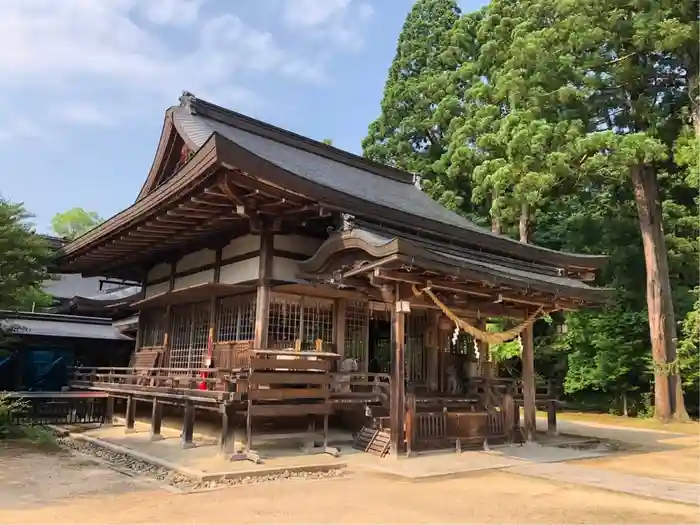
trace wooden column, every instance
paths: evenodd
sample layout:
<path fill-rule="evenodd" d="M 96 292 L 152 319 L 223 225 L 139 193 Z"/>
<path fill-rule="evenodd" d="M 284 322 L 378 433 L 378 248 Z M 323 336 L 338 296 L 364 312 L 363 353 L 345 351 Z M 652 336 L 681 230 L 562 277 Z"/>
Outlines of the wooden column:
<path fill-rule="evenodd" d="M 403 452 L 404 444 L 405 387 L 405 366 L 404 343 L 405 313 L 398 312 L 399 303 L 399 286 L 397 285 L 393 294 L 394 298 L 391 315 L 392 322 L 391 337 L 391 384 L 390 417 L 391 442 L 390 449 L 391 455 L 396 458 Z"/>
<path fill-rule="evenodd" d="M 183 419 L 183 426 L 181 436 L 181 448 L 185 449 L 194 447 L 193 439 L 193 435 L 195 415 L 195 409 L 193 401 L 187 399 L 185 403 Z"/>
<path fill-rule="evenodd" d="M 344 355 L 345 331 L 346 325 L 346 316 L 347 300 L 342 298 L 340 299 L 336 299 L 334 303 L 334 338 L 335 350 L 343 359 Z"/>
<path fill-rule="evenodd" d="M 556 415 L 557 408 L 557 404 L 555 400 L 550 400 L 548 404 L 547 418 L 548 424 L 547 429 L 547 433 L 554 436 L 558 435 L 557 422 L 557 413 Z"/>
<path fill-rule="evenodd" d="M 267 339 L 268 333 L 269 313 L 270 291 L 270 283 L 272 279 L 273 249 L 274 234 L 266 224 L 263 224 L 260 233 L 260 244 L 259 271 L 257 290 L 254 347 L 260 349 L 266 348 L 268 343 Z"/>
<path fill-rule="evenodd" d="M 136 401 L 131 394 L 127 398 L 126 406 L 125 423 L 125 433 L 131 433 L 135 431 L 135 405 Z"/>
<path fill-rule="evenodd" d="M 219 440 L 218 442 L 220 454 L 225 455 L 227 454 L 232 435 L 230 430 L 231 420 L 231 416 L 233 413 L 229 405 L 223 404 L 218 408 L 221 416 L 221 426 Z"/>
<path fill-rule="evenodd" d="M 490 355 L 490 349 L 489 344 L 483 341 L 477 341 L 477 345 L 479 350 L 479 367 L 481 375 L 486 378 L 491 378 L 493 375 L 492 365 Z M 483 331 L 486 331 L 486 319 L 477 319 L 476 327 Z"/>
<path fill-rule="evenodd" d="M 105 416 L 103 426 L 107 427 L 107 426 L 111 427 L 113 425 L 114 411 L 115 398 L 111 395 L 105 399 Z"/>
<path fill-rule="evenodd" d="M 428 354 L 427 356 L 428 362 L 428 388 L 430 392 L 435 392 L 439 391 L 439 363 L 438 361 L 440 348 L 439 341 L 439 322 L 440 312 L 431 309 L 428 313 L 428 328 L 425 335 L 426 346 Z"/>
<path fill-rule="evenodd" d="M 157 398 L 153 398 L 152 403 L 151 426 L 151 430 L 150 437 L 151 441 L 155 441 L 163 439 L 161 432 L 162 424 L 162 405 Z"/>
<path fill-rule="evenodd" d="M 535 386 L 534 355 L 534 350 L 532 326 L 530 326 L 521 333 L 522 345 L 523 345 L 522 356 L 522 374 L 523 394 L 524 416 L 524 427 L 523 431 L 524 437 L 527 442 L 536 442 L 536 408 L 535 397 L 536 393 Z"/>

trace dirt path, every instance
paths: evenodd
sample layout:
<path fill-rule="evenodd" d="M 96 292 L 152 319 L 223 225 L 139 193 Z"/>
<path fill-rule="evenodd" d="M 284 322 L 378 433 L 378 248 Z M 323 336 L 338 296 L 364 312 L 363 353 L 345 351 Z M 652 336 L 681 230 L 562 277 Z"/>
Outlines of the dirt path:
<path fill-rule="evenodd" d="M 493 472 L 465 478 L 412 483 L 358 475 L 338 479 L 315 481 L 287 481 L 232 487 L 210 492 L 176 494 L 156 489 L 99 465 L 61 453 L 50 456 L 26 452 L 8 455 L 6 451 L 0 458 L 2 465 L 0 483 L 0 524 L 33 523 L 229 523 L 233 521 L 254 523 L 512 523 L 697 523 L 697 507 L 656 501 L 584 487 L 499 472 Z"/>

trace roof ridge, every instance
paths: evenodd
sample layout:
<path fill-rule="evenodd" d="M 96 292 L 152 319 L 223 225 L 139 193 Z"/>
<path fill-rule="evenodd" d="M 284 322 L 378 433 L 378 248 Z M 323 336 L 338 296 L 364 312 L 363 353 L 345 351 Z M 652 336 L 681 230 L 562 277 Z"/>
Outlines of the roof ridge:
<path fill-rule="evenodd" d="M 192 92 L 184 91 L 180 99 L 180 106 L 186 109 L 192 114 L 211 119 L 275 141 L 299 149 L 340 162 L 344 164 L 369 171 L 379 176 L 391 179 L 406 184 L 415 184 L 415 174 L 375 162 L 366 158 L 271 124 L 259 120 L 196 97 Z"/>

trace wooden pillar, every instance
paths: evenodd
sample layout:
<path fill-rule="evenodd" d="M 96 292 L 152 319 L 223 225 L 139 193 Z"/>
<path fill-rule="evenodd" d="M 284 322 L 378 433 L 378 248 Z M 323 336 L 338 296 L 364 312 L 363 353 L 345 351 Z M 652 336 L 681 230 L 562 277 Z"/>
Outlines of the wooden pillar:
<path fill-rule="evenodd" d="M 346 316 L 347 300 L 342 298 L 340 299 L 336 299 L 334 303 L 334 338 L 335 350 L 341 357 L 344 357 L 345 332 L 346 324 Z"/>
<path fill-rule="evenodd" d="M 547 431 L 548 435 L 552 435 L 554 436 L 558 435 L 557 422 L 557 416 L 556 412 L 557 408 L 557 404 L 555 400 L 550 400 L 548 404 L 547 418 L 548 424 Z"/>
<path fill-rule="evenodd" d="M 162 423 L 162 405 L 157 398 L 153 398 L 152 403 L 151 426 L 151 430 L 150 437 L 151 441 L 156 441 L 162 439 L 161 431 Z"/>
<path fill-rule="evenodd" d="M 516 428 L 515 423 L 515 412 L 517 409 L 512 393 L 508 392 L 503 397 L 502 410 L 506 436 L 506 443 L 510 444 L 514 442 Z"/>
<path fill-rule="evenodd" d="M 125 425 L 125 433 L 131 433 L 135 431 L 135 406 L 136 402 L 132 395 L 128 395 L 126 404 Z"/>
<path fill-rule="evenodd" d="M 416 409 L 416 399 L 415 394 L 411 393 L 406 395 L 406 419 L 405 423 L 406 441 L 406 454 L 409 458 L 413 453 L 416 431 L 415 425 Z"/>
<path fill-rule="evenodd" d="M 391 338 L 391 384 L 390 417 L 391 441 L 390 450 L 393 457 L 398 458 L 399 454 L 403 451 L 404 437 L 405 393 L 405 366 L 404 343 L 405 313 L 399 311 L 399 285 L 395 287 L 391 316 L 392 321 Z"/>
<path fill-rule="evenodd" d="M 493 373 L 490 355 L 490 348 L 489 344 L 483 341 L 477 341 L 477 345 L 479 350 L 479 367 L 481 375 L 486 378 L 490 378 L 493 377 Z M 486 319 L 477 319 L 476 325 L 481 331 L 486 331 Z"/>
<path fill-rule="evenodd" d="M 536 442 L 536 408 L 535 397 L 536 393 L 535 386 L 534 355 L 534 347 L 532 325 L 521 332 L 521 338 L 523 347 L 522 354 L 522 374 L 523 394 L 524 416 L 524 437 L 527 442 Z"/>
<path fill-rule="evenodd" d="M 106 398 L 105 403 L 105 414 L 103 426 L 107 427 L 113 425 L 114 412 L 114 405 L 115 399 L 111 395 Z"/>
<path fill-rule="evenodd" d="M 254 348 L 263 349 L 267 347 L 268 343 L 269 304 L 270 300 L 270 283 L 272 278 L 273 250 L 274 237 L 273 233 L 266 223 L 263 223 L 260 234 L 260 244 L 259 271 L 257 290 L 256 311 L 254 342 Z"/>
<path fill-rule="evenodd" d="M 220 454 L 225 455 L 227 454 L 232 434 L 230 430 L 230 407 L 226 403 L 219 406 L 219 410 L 221 417 L 221 426 L 219 440 L 218 442 Z"/>
<path fill-rule="evenodd" d="M 428 367 L 428 389 L 431 393 L 439 391 L 439 364 L 438 360 L 440 347 L 439 342 L 439 312 L 435 310 L 428 311 L 428 328 L 426 332 L 425 342 L 427 351 Z"/>
<path fill-rule="evenodd" d="M 194 447 L 193 436 L 195 414 L 194 403 L 188 399 L 185 403 L 183 419 L 183 424 L 181 436 L 181 448 L 185 449 Z"/>

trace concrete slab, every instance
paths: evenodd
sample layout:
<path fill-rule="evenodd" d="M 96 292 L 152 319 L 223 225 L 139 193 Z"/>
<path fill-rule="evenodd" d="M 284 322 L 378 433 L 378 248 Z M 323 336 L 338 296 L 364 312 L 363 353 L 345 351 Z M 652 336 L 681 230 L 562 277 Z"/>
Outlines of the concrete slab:
<path fill-rule="evenodd" d="M 265 446 L 259 447 L 265 458 L 261 465 L 246 461 L 230 461 L 219 453 L 219 449 L 216 439 L 200 434 L 195 436 L 194 447 L 186 449 L 181 448 L 179 432 L 171 428 L 162 428 L 163 440 L 151 441 L 149 426 L 137 423 L 134 432 L 125 434 L 122 425 L 88 430 L 73 436 L 105 447 L 119 453 L 129 454 L 135 457 L 201 480 L 247 476 L 260 476 L 286 471 L 305 471 L 309 472 L 345 468 L 346 456 L 358 453 L 349 447 L 342 449 L 343 455 L 339 458 L 324 454 L 304 454 L 298 447 L 290 448 L 277 446 L 269 449 Z"/>
<path fill-rule="evenodd" d="M 541 464 L 532 464 L 520 465 L 505 469 L 508 472 L 545 479 L 598 488 L 638 496 L 694 505 L 700 505 L 700 485 L 695 483 L 688 483 L 619 473 L 607 470 L 569 464 Z"/>
<path fill-rule="evenodd" d="M 426 480 L 444 477 L 457 477 L 487 470 L 501 469 L 534 463 L 555 462 L 601 457 L 605 452 L 594 450 L 581 450 L 535 445 L 515 445 L 488 451 L 467 451 L 460 454 L 449 452 L 423 454 L 408 458 L 403 457 L 396 459 L 387 457 L 382 459 L 364 453 L 347 459 L 348 469 L 367 472 L 412 480 Z"/>

